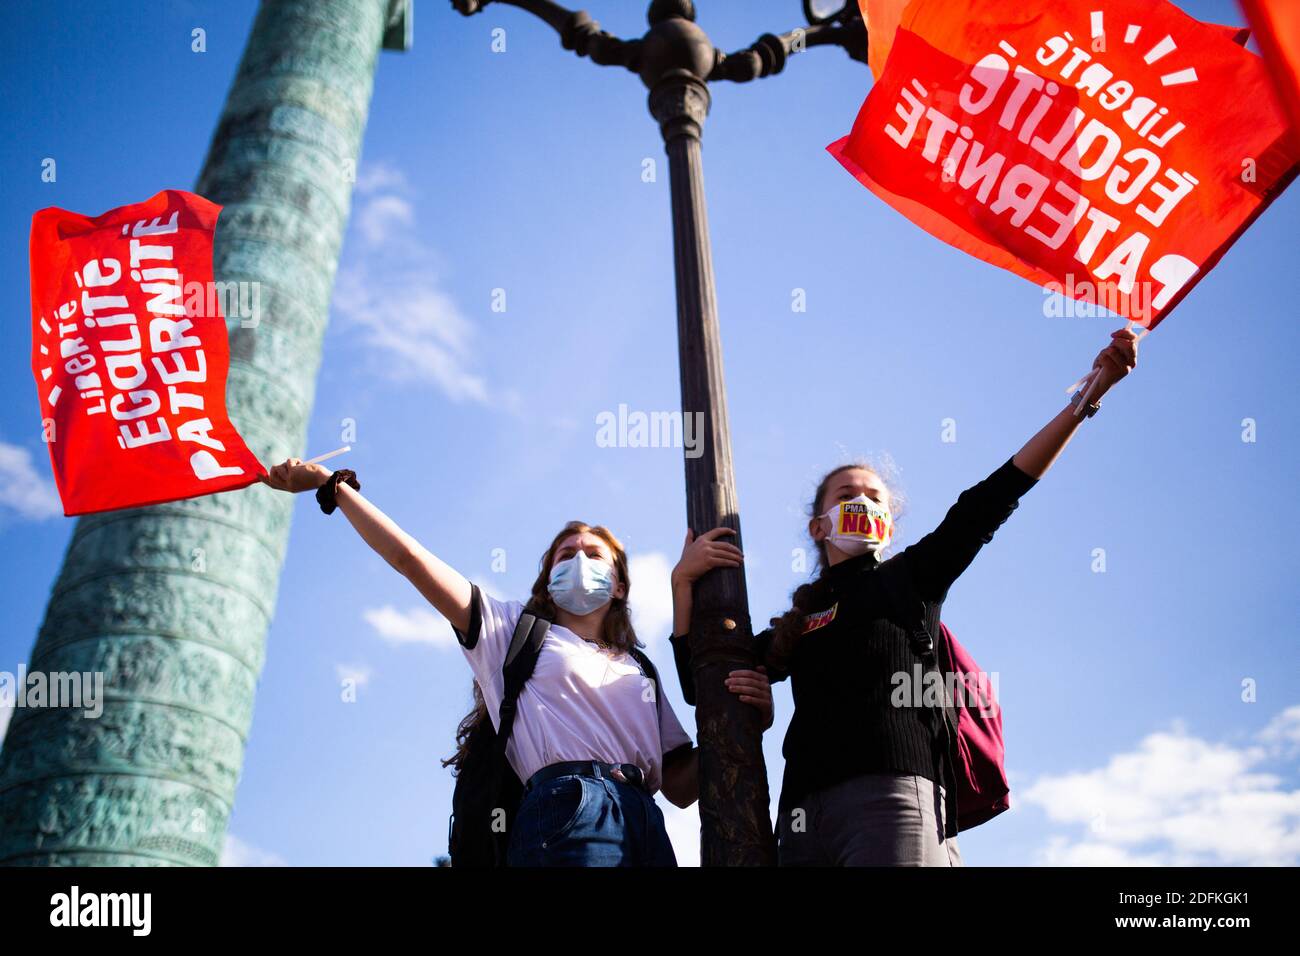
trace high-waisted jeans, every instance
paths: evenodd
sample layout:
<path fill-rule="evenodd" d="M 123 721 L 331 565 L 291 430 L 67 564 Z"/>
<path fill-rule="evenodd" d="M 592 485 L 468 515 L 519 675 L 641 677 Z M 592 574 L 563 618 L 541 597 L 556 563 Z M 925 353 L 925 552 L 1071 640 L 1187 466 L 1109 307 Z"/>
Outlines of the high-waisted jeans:
<path fill-rule="evenodd" d="M 663 814 L 653 798 L 639 787 L 612 779 L 573 774 L 552 778 L 528 790 L 519 806 L 508 852 L 508 865 L 514 867 L 538 866 L 583 867 L 624 866 L 677 866 L 676 859 L 667 834 Z"/>
<path fill-rule="evenodd" d="M 944 836 L 944 789 L 925 777 L 898 773 L 879 773 L 858 776 L 806 796 L 797 806 L 782 812 L 778 819 L 779 864 L 785 866 L 963 866 L 956 838 Z"/>

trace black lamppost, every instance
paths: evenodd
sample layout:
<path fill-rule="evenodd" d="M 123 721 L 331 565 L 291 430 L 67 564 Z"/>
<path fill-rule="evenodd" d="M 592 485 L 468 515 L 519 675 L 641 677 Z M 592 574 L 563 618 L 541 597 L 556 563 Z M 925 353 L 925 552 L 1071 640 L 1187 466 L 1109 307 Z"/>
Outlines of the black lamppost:
<path fill-rule="evenodd" d="M 710 104 L 709 81 L 745 82 L 781 72 L 791 54 L 816 46 L 839 45 L 855 60 L 867 61 L 867 34 L 855 0 L 802 0 L 807 26 L 780 35 L 764 34 L 748 48 L 724 55 L 696 24 L 693 0 L 652 0 L 648 12 L 649 31 L 640 39 L 624 40 L 603 32 L 585 11 L 572 12 L 548 0 L 451 0 L 456 10 L 469 16 L 492 2 L 508 3 L 540 17 L 559 33 L 562 46 L 601 65 L 621 66 L 638 74 L 649 90 L 649 111 L 659 124 L 669 159 L 673 226 L 682 414 L 704 413 L 703 454 L 685 459 L 687 522 L 698 533 L 720 525 L 735 529 L 734 543 L 741 544 L 733 473 L 713 271 L 702 173 L 701 132 Z M 733 668 L 755 666 L 743 567 L 711 571 L 696 584 L 691 641 L 697 695 L 703 866 L 771 865 L 775 857 L 759 722 L 754 711 L 725 690 L 724 679 Z"/>

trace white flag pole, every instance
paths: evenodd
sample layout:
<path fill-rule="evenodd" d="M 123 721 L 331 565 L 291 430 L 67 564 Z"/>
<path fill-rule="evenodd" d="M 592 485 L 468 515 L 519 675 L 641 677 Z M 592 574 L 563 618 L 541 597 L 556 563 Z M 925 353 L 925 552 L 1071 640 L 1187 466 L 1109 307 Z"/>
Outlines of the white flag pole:
<path fill-rule="evenodd" d="M 350 444 L 307 460 L 304 464 L 319 463 L 347 452 L 351 450 Z"/>

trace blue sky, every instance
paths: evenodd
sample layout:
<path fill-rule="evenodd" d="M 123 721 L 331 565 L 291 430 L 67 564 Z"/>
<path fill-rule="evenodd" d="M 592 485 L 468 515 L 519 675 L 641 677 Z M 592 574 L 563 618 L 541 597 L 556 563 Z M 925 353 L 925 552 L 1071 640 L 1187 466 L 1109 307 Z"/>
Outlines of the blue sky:
<path fill-rule="evenodd" d="M 338 447 L 343 419 L 357 421 L 351 456 L 369 497 L 434 552 L 502 597 L 523 597 L 551 534 L 571 517 L 611 525 L 633 553 L 632 602 L 652 657 L 669 670 L 667 576 L 685 529 L 681 449 L 598 447 L 596 417 L 606 411 L 675 411 L 678 397 L 667 163 L 638 78 L 566 54 L 549 28 L 511 7 L 463 20 L 443 3 L 417 2 L 414 49 L 381 57 L 306 453 Z M 1293 395 L 1300 279 L 1294 265 L 1300 192 L 1284 195 L 1143 346 L 1142 360 L 952 591 L 944 618 L 1000 684 L 1015 810 L 960 838 L 968 863 L 1300 863 L 1300 697 L 1296 648 L 1297 410 Z M 934 527 L 960 491 L 997 467 L 1052 415 L 1117 323 L 1101 318 L 1046 318 L 1039 289 L 934 240 L 861 188 L 823 149 L 848 130 L 871 81 L 867 69 L 835 49 L 815 49 L 760 83 L 716 86 L 703 149 L 752 616 L 757 624 L 782 611 L 796 584 L 792 550 L 806 546 L 804 509 L 820 474 L 848 457 L 888 456 L 908 505 L 899 527 L 903 545 Z M 74 522 L 56 507 L 28 361 L 27 239 L 31 213 L 50 204 L 90 214 L 194 183 L 256 7 L 251 0 L 117 5 L 28 1 L 9 5 L 0 59 L 6 101 L 0 145 L 0 292 L 14 345 L 0 362 L 0 569 L 7 623 L 0 635 L 0 670 L 25 663 Z M 302 496 L 297 507 L 226 853 L 229 863 L 425 865 L 445 848 L 452 777 L 438 765 L 469 702 L 470 674 L 445 625 L 345 524 Z M 699 22 L 725 50 L 798 24 L 799 4 L 702 0 Z M 589 7 L 605 28 L 625 36 L 643 32 L 644 3 L 602 2 Z M 790 697 L 783 684 L 765 747 L 775 803 Z M 694 860 L 695 811 L 669 815 L 682 862 Z M 1234 3 L 1184 0 L 1183 9 L 1206 20 L 1242 22 Z M 341 703 L 340 681 L 360 677 L 358 702 Z M 57 183 L 40 181 L 43 158 L 58 159 Z M 194 27 L 207 30 L 207 53 L 189 51 Z M 694 718 L 671 686 L 671 700 L 689 730 Z M 506 52 L 491 52 L 493 29 L 505 29 Z M 793 290 L 806 290 L 807 312 L 791 310 Z M 657 181 L 642 181 L 644 159 L 658 162 Z M 1245 418 L 1256 421 L 1257 441 L 1241 440 Z M 493 311 L 493 289 L 505 289 L 506 311 Z M 958 440 L 940 440 L 950 417 Z"/>

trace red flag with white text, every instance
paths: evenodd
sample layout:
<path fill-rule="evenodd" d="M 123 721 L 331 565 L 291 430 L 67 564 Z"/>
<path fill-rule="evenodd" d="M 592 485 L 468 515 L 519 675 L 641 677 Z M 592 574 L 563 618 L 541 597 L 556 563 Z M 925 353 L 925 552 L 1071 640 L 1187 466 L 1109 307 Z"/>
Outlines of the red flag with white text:
<path fill-rule="evenodd" d="M 30 250 L 32 305 L 32 364 L 54 476 L 67 516 L 159 503 L 245 487 L 267 472 L 229 421 L 224 403 L 229 351 L 226 322 L 213 288 L 212 261 L 213 234 L 221 207 L 189 192 L 165 189 L 148 200 L 89 217 L 56 208 L 43 209 L 33 216 Z"/>
<path fill-rule="evenodd" d="M 911 0 L 903 6 L 887 59 L 849 135 L 827 147 L 866 187 L 932 234 L 971 254 L 1075 299 L 1102 305 L 1151 329 L 1216 262 L 1260 212 L 1295 177 L 1300 156 L 1286 137 L 1286 119 L 1271 97 L 1267 72 L 1260 58 L 1242 47 L 1233 29 L 1199 22 L 1164 0 Z"/>

